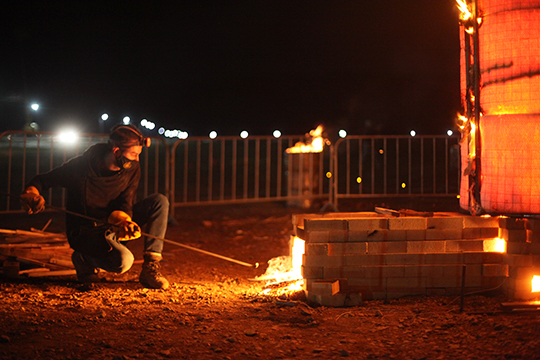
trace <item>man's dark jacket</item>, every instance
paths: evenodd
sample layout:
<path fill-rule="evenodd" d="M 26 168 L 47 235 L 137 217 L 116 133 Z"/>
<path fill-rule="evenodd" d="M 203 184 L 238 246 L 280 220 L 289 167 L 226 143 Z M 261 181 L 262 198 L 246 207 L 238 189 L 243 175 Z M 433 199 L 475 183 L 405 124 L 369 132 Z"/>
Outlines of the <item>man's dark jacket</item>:
<path fill-rule="evenodd" d="M 111 150 L 108 144 L 97 144 L 92 146 L 81 155 L 46 173 L 37 175 L 31 179 L 27 186 L 35 186 L 41 194 L 52 187 L 64 187 L 67 191 L 67 210 L 105 221 L 113 210 L 122 210 L 132 217 L 132 208 L 140 177 L 140 169 L 138 162 L 134 162 L 131 168 L 113 172 L 101 168 L 104 158 Z M 66 214 L 66 231 L 69 243 L 73 249 L 91 255 L 95 255 L 110 247 L 105 241 L 103 233 L 106 227 L 97 225 L 93 222 L 70 214 Z"/>

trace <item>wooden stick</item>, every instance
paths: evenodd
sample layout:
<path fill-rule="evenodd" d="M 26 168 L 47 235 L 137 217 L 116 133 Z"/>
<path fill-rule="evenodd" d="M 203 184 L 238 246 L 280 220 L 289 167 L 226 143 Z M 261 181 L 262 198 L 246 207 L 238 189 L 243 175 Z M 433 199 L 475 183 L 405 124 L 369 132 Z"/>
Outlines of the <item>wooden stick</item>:
<path fill-rule="evenodd" d="M 55 276 L 59 276 L 76 275 L 76 271 L 74 269 L 72 270 L 62 270 L 50 271 L 36 272 L 32 272 L 28 273 L 28 277 L 40 277 Z"/>

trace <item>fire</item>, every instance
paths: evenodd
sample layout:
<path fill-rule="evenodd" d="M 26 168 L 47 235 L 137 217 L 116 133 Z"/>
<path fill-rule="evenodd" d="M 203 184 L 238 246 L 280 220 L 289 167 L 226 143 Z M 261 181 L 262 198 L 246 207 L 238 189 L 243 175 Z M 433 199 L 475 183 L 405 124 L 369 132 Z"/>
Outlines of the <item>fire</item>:
<path fill-rule="evenodd" d="M 301 273 L 301 269 L 303 261 L 303 255 L 305 251 L 305 241 L 295 236 L 292 238 L 291 255 L 289 256 L 282 256 L 271 259 L 268 262 L 268 267 L 265 273 L 254 280 L 265 281 L 267 286 L 278 284 L 288 283 L 284 286 L 281 286 L 277 288 L 274 287 L 263 290 L 262 294 L 279 296 L 285 294 L 296 292 L 303 290 L 304 281 Z"/>
<path fill-rule="evenodd" d="M 538 275 L 534 275 L 532 279 L 532 292 L 540 292 L 540 276 Z"/>
<path fill-rule="evenodd" d="M 458 7 L 461 12 L 461 14 L 460 18 L 462 21 L 466 21 L 472 18 L 472 14 L 469 10 L 467 5 L 465 1 L 461 0 L 456 0 Z"/>
<path fill-rule="evenodd" d="M 506 242 L 504 239 L 498 238 L 493 238 L 495 239 L 485 240 L 483 242 L 483 251 L 486 252 L 492 252 L 505 253 L 506 251 Z"/>
<path fill-rule="evenodd" d="M 297 142 L 293 147 L 286 149 L 286 153 L 319 153 L 323 151 L 324 146 L 327 142 L 322 136 L 323 128 L 321 124 L 315 129 L 310 131 L 307 137 L 306 143 L 301 142 Z"/>

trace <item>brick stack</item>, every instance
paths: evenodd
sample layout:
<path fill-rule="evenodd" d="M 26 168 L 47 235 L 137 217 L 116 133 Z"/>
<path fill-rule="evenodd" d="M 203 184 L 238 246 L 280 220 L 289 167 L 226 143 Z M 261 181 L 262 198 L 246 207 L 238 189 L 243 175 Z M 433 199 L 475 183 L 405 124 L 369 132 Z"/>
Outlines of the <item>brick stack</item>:
<path fill-rule="evenodd" d="M 507 296 L 512 299 L 516 299 L 529 300 L 539 296 L 540 292 L 532 293 L 532 279 L 534 275 L 540 276 L 540 219 L 529 219 L 501 217 L 499 220 L 499 237 L 505 240 L 507 244 L 507 251 L 504 258 L 504 263 L 508 265 L 509 269 L 509 276 L 505 283 L 503 288 Z"/>
<path fill-rule="evenodd" d="M 525 235 L 527 240 L 528 230 L 523 227 L 518 235 L 514 228 L 499 229 L 499 219 L 495 217 L 475 217 L 452 213 L 435 213 L 433 217 L 393 217 L 371 212 L 356 213 L 335 213 L 320 215 L 297 215 L 293 217 L 295 235 L 306 241 L 302 272 L 305 282 L 305 289 L 309 301 L 327 306 L 338 306 L 357 305 L 362 299 L 380 299 L 397 298 L 409 295 L 456 295 L 461 293 L 463 273 L 465 273 L 463 285 L 466 292 L 489 289 L 504 285 L 508 276 L 512 279 L 516 264 L 521 264 L 512 285 L 518 287 L 520 274 L 525 271 L 535 271 L 533 257 L 526 261 L 518 256 L 490 251 L 490 245 L 500 233 L 512 239 Z M 510 245 L 511 251 L 522 247 Z M 524 290 L 519 295 L 526 295 Z"/>

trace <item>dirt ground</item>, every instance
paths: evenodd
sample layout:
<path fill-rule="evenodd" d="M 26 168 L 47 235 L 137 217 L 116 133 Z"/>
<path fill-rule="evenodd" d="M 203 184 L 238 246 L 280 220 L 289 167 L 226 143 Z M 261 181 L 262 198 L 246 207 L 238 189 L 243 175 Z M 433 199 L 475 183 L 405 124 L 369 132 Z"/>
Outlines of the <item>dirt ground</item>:
<path fill-rule="evenodd" d="M 357 359 L 540 359 L 540 317 L 537 311 L 504 312 L 500 304 L 508 300 L 501 295 L 488 294 L 465 297 L 463 314 L 459 310 L 459 297 L 415 297 L 385 301 L 365 301 L 362 306 L 347 308 L 314 307 L 306 303 L 301 292 L 281 297 L 261 295 L 264 284 L 251 279 L 264 273 L 267 260 L 288 253 L 288 241 L 292 231 L 291 214 L 304 211 L 289 208 L 282 204 L 194 207 L 177 210 L 176 223 L 169 226 L 166 238 L 250 263 L 260 262 L 261 266 L 257 269 L 239 265 L 166 244 L 164 252 L 163 272 L 172 284 L 168 291 L 144 289 L 137 280 L 142 265 L 137 264 L 127 273 L 120 276 L 106 275 L 103 282 L 90 286 L 79 285 L 73 277 L 33 279 L 0 279 L 0 359 L 332 359 L 346 357 Z M 29 217 L 22 215 L 0 215 L 0 228 L 41 228 L 49 218 L 54 219 L 47 231 L 63 231 L 62 216 L 49 212 Z M 130 245 L 137 259 L 142 259 L 142 244 L 135 241 Z M 454 211 L 427 204 L 414 210 Z"/>

